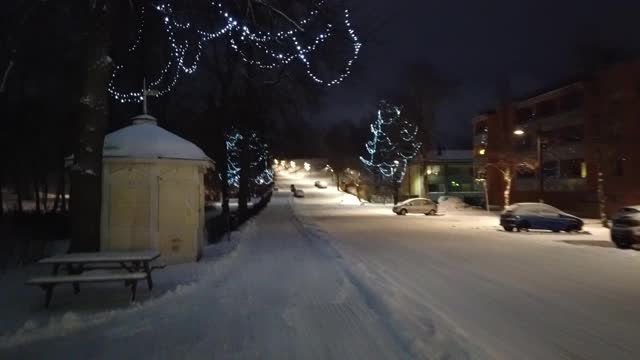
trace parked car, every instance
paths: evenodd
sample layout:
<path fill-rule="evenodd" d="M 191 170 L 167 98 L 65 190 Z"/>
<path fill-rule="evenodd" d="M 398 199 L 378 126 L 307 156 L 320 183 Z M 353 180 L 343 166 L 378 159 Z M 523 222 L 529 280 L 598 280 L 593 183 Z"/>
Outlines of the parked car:
<path fill-rule="evenodd" d="M 295 190 L 294 195 L 296 197 L 300 198 L 304 198 L 305 196 L 305 194 L 303 190 Z"/>
<path fill-rule="evenodd" d="M 554 232 L 564 231 L 569 232 L 582 230 L 584 223 L 580 218 L 562 211 L 552 206 L 542 203 L 516 203 L 506 208 L 502 213 L 500 219 L 500 225 L 507 231 L 537 229 L 550 230 Z"/>
<path fill-rule="evenodd" d="M 421 214 L 430 215 L 435 215 L 438 210 L 438 205 L 433 201 L 429 199 L 421 198 L 416 198 L 412 199 L 409 199 L 399 203 L 393 207 L 392 211 L 398 215 L 405 215 L 409 213 Z"/>
<path fill-rule="evenodd" d="M 640 205 L 630 206 L 621 209 L 612 217 L 611 239 L 618 248 L 625 249 L 630 248 L 633 244 L 640 243 Z"/>
<path fill-rule="evenodd" d="M 318 188 L 322 189 L 326 189 L 328 185 L 328 183 L 326 181 L 322 180 L 317 180 L 314 185 Z"/>

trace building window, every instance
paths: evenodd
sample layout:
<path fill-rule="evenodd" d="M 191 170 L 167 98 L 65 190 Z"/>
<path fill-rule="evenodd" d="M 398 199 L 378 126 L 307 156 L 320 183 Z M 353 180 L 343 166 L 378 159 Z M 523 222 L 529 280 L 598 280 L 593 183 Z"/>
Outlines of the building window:
<path fill-rule="evenodd" d="M 586 177 L 587 179 L 588 171 L 586 162 L 583 161 L 581 164 L 581 178 L 585 179 Z"/>
<path fill-rule="evenodd" d="M 533 112 L 531 108 L 522 108 L 517 110 L 517 123 L 520 124 L 524 124 L 530 121 L 533 117 Z"/>
<path fill-rule="evenodd" d="M 557 111 L 555 102 L 551 100 L 540 102 L 537 106 L 536 116 L 539 117 L 547 117 L 555 115 Z"/>
<path fill-rule="evenodd" d="M 519 152 L 529 151 L 530 150 L 534 149 L 534 146 L 535 142 L 532 135 L 526 134 L 525 135 L 517 137 L 514 142 L 514 149 Z"/>
<path fill-rule="evenodd" d="M 487 133 L 488 131 L 488 127 L 486 123 L 484 122 L 477 124 L 475 130 L 475 135 L 482 135 Z"/>
<path fill-rule="evenodd" d="M 438 176 L 440 175 L 441 169 L 439 165 L 428 165 L 427 168 L 427 172 L 426 170 L 427 175 Z"/>
<path fill-rule="evenodd" d="M 552 144 L 557 144 L 559 145 L 567 143 L 579 143 L 583 142 L 584 138 L 584 126 L 580 125 L 564 127 L 545 132 L 542 134 L 542 138 L 548 142 Z"/>
<path fill-rule="evenodd" d="M 550 178 L 557 177 L 558 173 L 558 165 L 559 167 L 558 161 L 552 160 L 554 161 L 547 161 L 543 163 L 543 174 L 545 178 Z"/>
<path fill-rule="evenodd" d="M 617 158 L 614 164 L 613 175 L 616 176 L 624 176 L 624 163 L 626 159 L 624 158 Z"/>
<path fill-rule="evenodd" d="M 536 171 L 527 167 L 523 166 L 520 166 L 516 171 L 517 178 L 524 179 L 535 178 L 536 176 Z"/>
<path fill-rule="evenodd" d="M 583 102 L 583 96 L 582 92 L 575 92 L 564 96 L 560 99 L 559 104 L 559 111 L 572 111 L 578 109 L 582 106 Z"/>
<path fill-rule="evenodd" d="M 428 187 L 430 193 L 435 193 L 440 192 L 444 193 L 445 191 L 445 184 L 429 184 Z"/>
<path fill-rule="evenodd" d="M 582 172 L 584 160 L 582 159 L 571 159 L 569 160 L 562 160 L 560 163 L 560 170 L 561 174 L 560 174 L 562 178 L 566 178 L 573 179 L 582 178 Z"/>

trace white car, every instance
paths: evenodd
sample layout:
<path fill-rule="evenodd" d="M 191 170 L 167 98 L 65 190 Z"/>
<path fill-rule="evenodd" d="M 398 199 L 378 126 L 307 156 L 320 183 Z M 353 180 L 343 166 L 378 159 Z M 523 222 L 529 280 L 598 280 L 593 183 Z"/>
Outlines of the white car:
<path fill-rule="evenodd" d="M 315 187 L 316 187 L 320 189 L 326 189 L 328 185 L 329 184 L 325 181 L 323 180 L 318 180 L 314 182 Z"/>
<path fill-rule="evenodd" d="M 433 201 L 429 199 L 423 198 L 414 198 L 399 203 L 393 207 L 392 211 L 398 215 L 406 215 L 410 213 L 416 214 L 433 215 L 437 213 L 438 209 L 438 205 Z"/>
<path fill-rule="evenodd" d="M 640 243 L 640 205 L 628 206 L 621 209 L 612 217 L 611 240 L 618 248 L 625 249 L 630 248 L 633 244 Z"/>

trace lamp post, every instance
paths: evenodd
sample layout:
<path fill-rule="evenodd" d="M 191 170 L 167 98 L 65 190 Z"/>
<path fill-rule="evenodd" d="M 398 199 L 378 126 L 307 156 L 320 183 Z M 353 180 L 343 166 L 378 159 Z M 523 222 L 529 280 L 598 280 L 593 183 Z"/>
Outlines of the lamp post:
<path fill-rule="evenodd" d="M 544 174 L 543 165 L 542 142 L 542 132 L 539 124 L 536 129 L 536 158 L 538 165 L 538 176 L 539 198 L 539 202 L 544 202 Z M 526 133 L 525 129 L 521 128 L 516 128 L 513 132 L 514 135 L 519 136 L 524 136 Z"/>

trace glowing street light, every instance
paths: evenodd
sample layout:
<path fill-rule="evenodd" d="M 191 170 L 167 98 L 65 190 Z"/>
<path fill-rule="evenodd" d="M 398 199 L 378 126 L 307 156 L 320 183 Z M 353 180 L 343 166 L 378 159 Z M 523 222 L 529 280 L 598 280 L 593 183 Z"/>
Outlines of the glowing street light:
<path fill-rule="evenodd" d="M 514 135 L 521 136 L 525 134 L 524 130 L 517 128 L 519 129 L 515 129 L 513 132 Z"/>
<path fill-rule="evenodd" d="M 296 167 L 296 162 L 294 161 L 290 161 L 290 164 L 291 168 L 295 169 Z"/>
<path fill-rule="evenodd" d="M 307 162 L 304 163 L 304 168 L 307 172 L 310 171 L 311 167 L 311 165 Z"/>
<path fill-rule="evenodd" d="M 274 159 L 274 163 L 276 166 L 280 163 L 279 162 L 277 159 Z"/>

